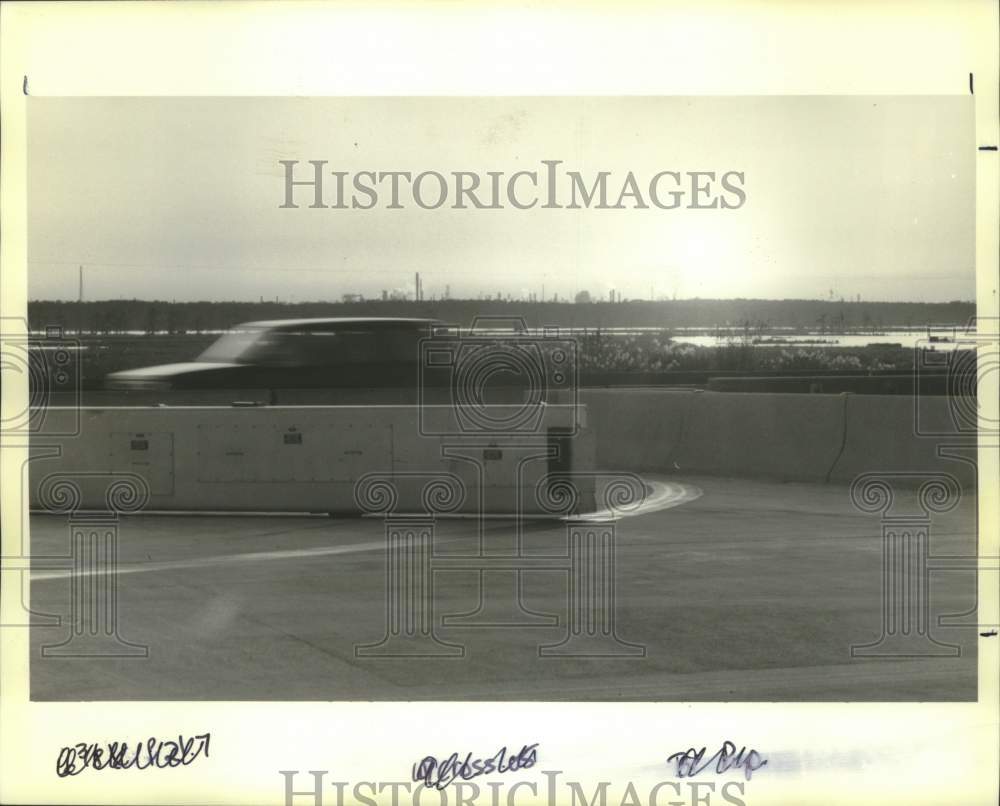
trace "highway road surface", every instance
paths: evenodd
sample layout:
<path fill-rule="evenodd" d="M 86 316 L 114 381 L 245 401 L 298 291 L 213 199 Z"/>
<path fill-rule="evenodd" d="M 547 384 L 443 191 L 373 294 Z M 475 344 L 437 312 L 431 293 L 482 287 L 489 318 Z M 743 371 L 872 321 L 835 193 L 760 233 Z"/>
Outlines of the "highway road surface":
<path fill-rule="evenodd" d="M 957 657 L 852 658 L 851 646 L 876 642 L 882 633 L 882 543 L 879 516 L 854 510 L 847 486 L 709 478 L 655 477 L 656 505 L 614 522 L 617 543 L 615 630 L 623 648 L 621 657 L 550 656 L 538 650 L 566 640 L 570 573 L 554 557 L 567 557 L 567 525 L 559 521 L 525 521 L 520 550 L 535 565 L 518 576 L 502 566 L 516 548 L 513 520 L 440 519 L 435 525 L 432 629 L 445 657 L 372 657 L 357 648 L 380 643 L 387 631 L 385 524 L 378 518 L 347 519 L 307 516 L 145 514 L 122 517 L 118 524 L 117 629 L 121 639 L 148 648 L 148 657 L 43 657 L 42 647 L 66 641 L 68 626 L 32 628 L 31 695 L 36 700 L 872 700 L 975 700 L 977 691 L 976 627 L 938 624 L 940 615 L 970 613 L 976 606 L 975 574 L 964 569 L 930 573 L 930 630 L 937 641 L 959 647 Z M 932 520 L 931 554 L 975 555 L 976 500 L 968 495 L 955 510 Z M 71 572 L 49 564 L 32 572 L 31 605 L 37 611 L 70 617 Z M 70 546 L 68 517 L 38 514 L 31 516 L 32 555 L 66 555 Z M 493 564 L 484 578 L 474 566 L 481 540 Z M 957 620 L 974 624 L 975 613 Z"/>

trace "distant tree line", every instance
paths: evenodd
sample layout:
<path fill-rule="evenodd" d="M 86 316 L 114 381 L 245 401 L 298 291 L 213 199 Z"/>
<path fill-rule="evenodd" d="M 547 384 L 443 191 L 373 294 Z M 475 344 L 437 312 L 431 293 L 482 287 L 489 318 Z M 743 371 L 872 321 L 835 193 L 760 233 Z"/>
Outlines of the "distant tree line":
<path fill-rule="evenodd" d="M 83 302 L 59 301 L 32 301 L 28 303 L 29 325 L 35 331 L 58 325 L 69 331 L 111 334 L 129 332 L 152 333 L 196 333 L 226 329 L 243 322 L 255 320 L 325 317 L 412 317 L 437 319 L 467 327 L 476 316 L 522 317 L 529 327 L 553 326 L 583 328 L 647 327 L 664 328 L 740 328 L 760 334 L 774 327 L 826 332 L 875 332 L 888 327 L 963 326 L 976 314 L 973 302 L 954 301 L 941 303 L 731 299 L 725 300 L 701 299 L 578 303 L 456 299 L 411 301 L 391 299 L 348 302 L 187 302 L 116 300 Z"/>

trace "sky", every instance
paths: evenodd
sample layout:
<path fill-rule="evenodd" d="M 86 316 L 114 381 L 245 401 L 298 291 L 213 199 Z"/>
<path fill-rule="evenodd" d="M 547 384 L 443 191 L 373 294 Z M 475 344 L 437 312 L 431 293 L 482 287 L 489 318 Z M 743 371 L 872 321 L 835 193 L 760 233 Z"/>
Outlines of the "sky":
<path fill-rule="evenodd" d="M 583 289 L 603 298 L 614 288 L 625 298 L 788 298 L 940 301 L 974 299 L 974 111 L 971 96 L 752 97 L 376 98 L 31 98 L 28 102 L 28 253 L 30 299 L 77 299 L 79 265 L 84 267 L 84 299 L 245 300 L 339 300 L 344 293 L 378 297 L 383 290 L 413 293 L 414 273 L 420 272 L 425 296 L 568 297 Z M 617 209 L 452 209 L 453 193 L 440 209 L 421 209 L 404 190 L 404 209 L 391 209 L 387 183 L 372 209 L 310 208 L 312 189 L 294 189 L 298 209 L 286 209 L 284 160 L 298 160 L 296 178 L 311 178 L 310 160 L 326 160 L 324 171 L 359 172 L 438 172 L 471 171 L 486 181 L 487 172 L 545 171 L 541 160 L 561 160 L 560 171 L 579 171 L 588 184 L 606 170 L 611 205 L 630 170 L 649 207 Z M 661 171 L 741 173 L 745 201 L 736 208 L 692 209 L 660 209 L 648 201 L 648 180 Z M 334 203 L 333 174 L 324 174 L 324 202 Z"/>

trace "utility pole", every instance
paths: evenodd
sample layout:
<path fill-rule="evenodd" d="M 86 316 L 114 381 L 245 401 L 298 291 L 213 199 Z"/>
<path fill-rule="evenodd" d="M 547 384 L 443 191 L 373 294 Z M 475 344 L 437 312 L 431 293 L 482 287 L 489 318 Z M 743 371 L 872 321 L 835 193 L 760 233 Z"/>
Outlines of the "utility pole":
<path fill-rule="evenodd" d="M 82 263 L 78 268 L 78 293 L 77 322 L 77 332 L 78 334 L 82 333 L 83 327 L 83 309 L 82 307 L 84 291 L 83 268 Z"/>

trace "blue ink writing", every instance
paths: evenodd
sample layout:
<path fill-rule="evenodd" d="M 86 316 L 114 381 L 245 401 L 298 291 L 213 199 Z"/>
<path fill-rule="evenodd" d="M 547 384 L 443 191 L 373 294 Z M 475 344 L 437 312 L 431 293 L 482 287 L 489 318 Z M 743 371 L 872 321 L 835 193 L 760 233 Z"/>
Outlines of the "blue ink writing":
<path fill-rule="evenodd" d="M 76 776 L 88 768 L 98 770 L 107 769 L 145 769 L 154 766 L 158 768 L 185 766 L 194 762 L 203 753 L 206 758 L 209 754 L 210 732 L 190 737 L 178 736 L 176 741 L 151 739 L 131 745 L 127 742 L 112 742 L 107 744 L 89 743 L 79 743 L 61 748 L 56 765 L 56 772 L 59 777 Z"/>
<path fill-rule="evenodd" d="M 495 772 L 500 773 L 530 768 L 537 762 L 537 743 L 525 746 L 515 755 L 509 755 L 506 745 L 487 759 L 474 758 L 470 752 L 462 761 L 457 753 L 453 753 L 448 757 L 441 761 L 432 756 L 427 756 L 413 766 L 413 782 L 423 782 L 425 786 L 444 790 L 455 779 L 469 780 L 478 776 L 490 774 Z"/>
<path fill-rule="evenodd" d="M 668 757 L 667 762 L 675 764 L 677 776 L 681 778 L 695 776 L 714 765 L 714 771 L 720 774 L 730 769 L 743 769 L 746 779 L 750 780 L 754 772 L 768 763 L 756 750 L 742 747 L 737 751 L 735 744 L 728 740 L 723 743 L 722 747 L 711 756 L 705 760 L 707 750 L 704 746 L 699 750 L 692 747 L 685 751 L 674 753 Z"/>

